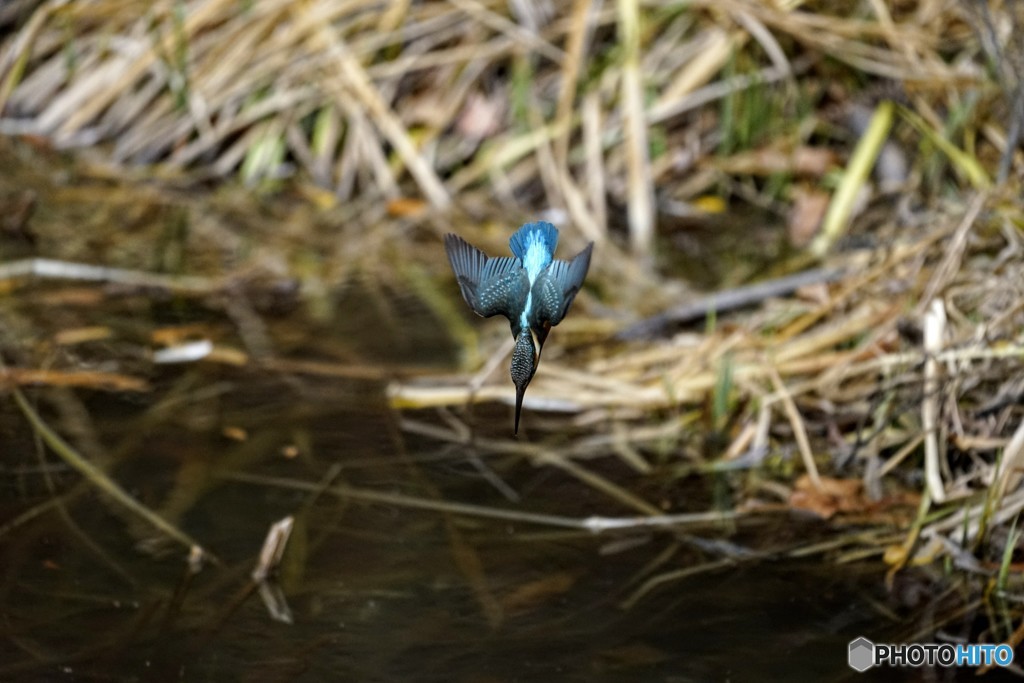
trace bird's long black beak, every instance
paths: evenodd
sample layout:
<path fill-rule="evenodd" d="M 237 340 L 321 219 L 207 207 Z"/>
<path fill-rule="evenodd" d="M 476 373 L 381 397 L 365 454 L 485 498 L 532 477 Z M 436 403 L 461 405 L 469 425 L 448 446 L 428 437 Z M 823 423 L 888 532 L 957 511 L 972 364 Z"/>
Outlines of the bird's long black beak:
<path fill-rule="evenodd" d="M 517 436 L 520 419 L 523 399 L 525 392 L 525 387 L 520 387 L 516 386 L 516 400 L 514 432 Z"/>

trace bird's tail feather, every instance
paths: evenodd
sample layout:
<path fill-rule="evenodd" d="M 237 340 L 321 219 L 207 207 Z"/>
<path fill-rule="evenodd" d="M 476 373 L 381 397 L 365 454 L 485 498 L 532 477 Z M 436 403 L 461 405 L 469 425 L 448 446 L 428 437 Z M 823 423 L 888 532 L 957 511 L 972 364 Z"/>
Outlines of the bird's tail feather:
<path fill-rule="evenodd" d="M 558 240 L 558 230 L 550 223 L 542 221 L 523 224 L 511 237 L 509 243 L 511 250 L 521 261 L 525 260 L 531 235 L 538 232 L 550 254 L 554 255 Z"/>

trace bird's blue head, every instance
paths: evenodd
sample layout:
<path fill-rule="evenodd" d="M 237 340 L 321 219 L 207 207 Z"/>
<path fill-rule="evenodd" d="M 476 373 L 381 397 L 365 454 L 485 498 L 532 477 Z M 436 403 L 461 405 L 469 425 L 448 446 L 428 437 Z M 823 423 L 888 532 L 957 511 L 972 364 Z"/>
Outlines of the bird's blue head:
<path fill-rule="evenodd" d="M 517 336 L 511 360 L 511 376 L 516 388 L 515 432 L 517 435 L 523 399 L 525 391 L 536 371 L 538 358 L 537 349 L 531 329 L 527 327 L 523 327 Z"/>

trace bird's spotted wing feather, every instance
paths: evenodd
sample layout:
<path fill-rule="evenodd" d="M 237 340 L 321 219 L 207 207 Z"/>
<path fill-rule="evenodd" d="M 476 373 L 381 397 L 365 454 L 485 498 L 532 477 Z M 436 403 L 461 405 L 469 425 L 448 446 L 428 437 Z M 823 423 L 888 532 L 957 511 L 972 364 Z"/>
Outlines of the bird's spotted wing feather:
<path fill-rule="evenodd" d="M 581 287 L 589 268 L 593 244 L 591 243 L 569 262 L 558 260 L 553 261 L 536 283 L 533 290 L 535 299 L 531 317 L 531 326 L 537 328 L 557 325 L 565 316 L 576 295 Z"/>
<path fill-rule="evenodd" d="M 529 286 L 525 273 L 517 259 L 507 257 L 491 258 L 456 235 L 448 234 L 445 238 L 445 248 L 464 298 L 469 306 L 480 316 L 489 317 L 500 314 L 512 320 L 513 315 L 511 311 L 512 302 L 525 298 Z"/>

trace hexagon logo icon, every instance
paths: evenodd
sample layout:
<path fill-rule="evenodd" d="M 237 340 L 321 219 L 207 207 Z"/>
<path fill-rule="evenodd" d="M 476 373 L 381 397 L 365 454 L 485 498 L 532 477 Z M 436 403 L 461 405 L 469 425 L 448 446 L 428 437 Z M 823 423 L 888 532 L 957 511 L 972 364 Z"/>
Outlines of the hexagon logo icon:
<path fill-rule="evenodd" d="M 863 637 L 859 637 L 849 643 L 848 663 L 851 668 L 859 672 L 863 672 L 872 667 L 874 662 L 874 646 L 873 642 Z"/>

